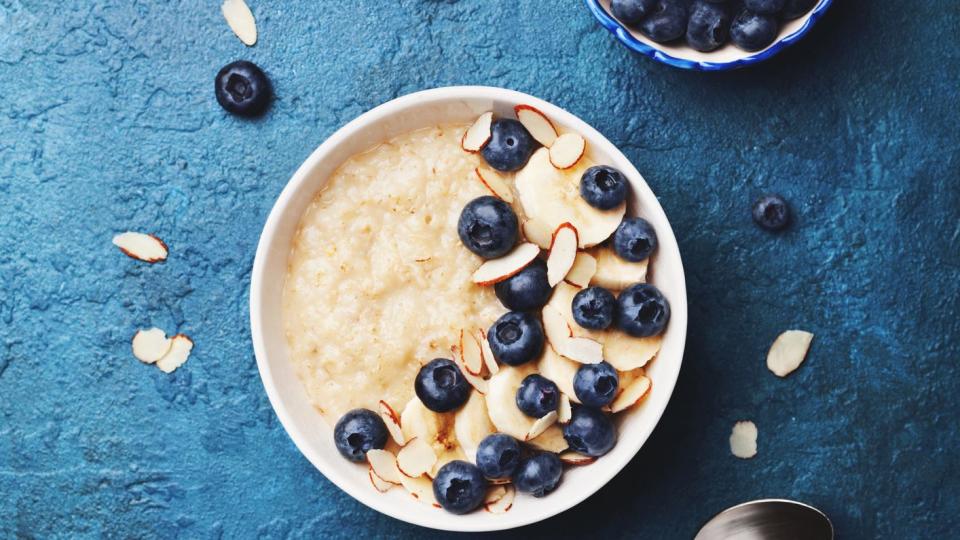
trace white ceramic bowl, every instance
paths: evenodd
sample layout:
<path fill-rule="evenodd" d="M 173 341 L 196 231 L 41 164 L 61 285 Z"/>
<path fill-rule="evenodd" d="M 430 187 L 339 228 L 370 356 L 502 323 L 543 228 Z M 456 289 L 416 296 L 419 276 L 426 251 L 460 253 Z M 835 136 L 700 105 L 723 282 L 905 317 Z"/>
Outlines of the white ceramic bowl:
<path fill-rule="evenodd" d="M 356 118 L 322 143 L 296 171 L 273 207 L 260 238 L 251 281 L 250 302 L 252 339 L 261 377 L 271 403 L 286 431 L 306 458 L 333 483 L 364 504 L 389 516 L 422 526 L 453 531 L 483 531 L 507 529 L 537 522 L 569 509 L 600 489 L 632 459 L 654 429 L 671 396 L 681 364 L 687 324 L 687 302 L 683 268 L 675 236 L 653 192 L 627 158 L 596 130 L 568 112 L 539 99 L 515 91 L 486 87 L 449 87 L 419 92 L 392 100 Z M 492 110 L 503 116 L 512 116 L 513 105 L 522 103 L 534 105 L 559 125 L 582 134 L 595 161 L 621 169 L 632 185 L 630 212 L 641 214 L 655 226 L 660 243 L 649 273 L 671 304 L 672 314 L 660 355 L 650 366 L 648 375 L 652 380 L 652 392 L 642 405 L 619 416 L 619 442 L 610 453 L 589 466 L 568 469 L 558 490 L 541 499 L 519 495 L 511 511 L 497 516 L 480 510 L 460 517 L 419 503 L 400 487 L 381 495 L 369 483 L 366 466 L 344 461 L 334 446 L 331 428 L 312 406 L 288 359 L 282 320 L 281 298 L 291 241 L 302 213 L 333 171 L 349 157 L 404 132 L 441 123 L 471 122 L 482 112 Z"/>

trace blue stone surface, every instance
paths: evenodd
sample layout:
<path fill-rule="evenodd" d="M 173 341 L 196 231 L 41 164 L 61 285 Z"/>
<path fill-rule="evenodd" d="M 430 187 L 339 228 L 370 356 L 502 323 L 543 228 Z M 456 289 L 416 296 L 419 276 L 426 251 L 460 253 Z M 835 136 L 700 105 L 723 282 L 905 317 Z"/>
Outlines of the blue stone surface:
<path fill-rule="evenodd" d="M 658 194 L 681 243 L 691 300 L 688 348 L 678 386 L 663 421 L 636 459 L 602 491 L 566 514 L 513 533 L 527 537 L 690 538 L 705 519 L 728 505 L 759 497 L 793 497 L 819 506 L 833 518 L 840 538 L 948 538 L 959 534 L 960 299 L 960 53 L 951 37 L 960 26 L 960 9 L 954 0 L 838 2 L 805 40 L 770 62 L 745 71 L 711 74 L 678 71 L 629 53 L 575 0 L 415 0 L 294 3 L 250 0 L 259 23 L 260 43 L 247 49 L 229 32 L 215 2 L 0 0 L 0 537 L 289 538 L 444 537 L 370 511 L 332 485 L 299 454 L 275 418 L 258 377 L 248 332 L 247 286 L 259 231 L 276 196 L 307 154 L 343 123 L 386 100 L 420 89 L 457 84 L 501 85 L 538 95 L 578 114 L 625 150 Z M 240 58 L 258 62 L 272 78 L 278 98 L 266 118 L 250 121 L 227 115 L 214 101 L 213 77 L 221 65 Z M 168 376 L 131 358 L 129 341 L 135 329 L 154 325 L 193 336 L 197 345 L 186 366 Z M 765 352 L 779 331 L 796 326 L 817 334 L 806 364 L 784 381 L 765 368 Z M 752 225 L 749 205 L 767 190 L 785 194 L 795 208 L 796 224 L 784 234 L 770 235 Z M 123 257 L 109 240 L 123 230 L 152 231 L 168 242 L 172 255 L 165 264 L 147 265 Z M 759 427 L 759 455 L 750 461 L 731 457 L 727 441 L 732 423 L 751 418 Z"/>

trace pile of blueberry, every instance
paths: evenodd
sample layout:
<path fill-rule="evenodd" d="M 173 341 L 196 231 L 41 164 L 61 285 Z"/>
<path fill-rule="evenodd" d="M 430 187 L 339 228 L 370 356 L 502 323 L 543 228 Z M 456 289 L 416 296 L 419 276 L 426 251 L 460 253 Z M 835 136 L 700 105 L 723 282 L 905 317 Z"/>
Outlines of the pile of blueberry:
<path fill-rule="evenodd" d="M 614 16 L 626 25 L 637 30 L 655 42 L 662 43 L 674 42 L 684 38 L 689 47 L 704 52 L 713 51 L 730 41 L 739 48 L 746 51 L 758 51 L 770 45 L 779 34 L 781 21 L 795 19 L 811 10 L 818 0 L 611 0 L 611 10 Z"/>

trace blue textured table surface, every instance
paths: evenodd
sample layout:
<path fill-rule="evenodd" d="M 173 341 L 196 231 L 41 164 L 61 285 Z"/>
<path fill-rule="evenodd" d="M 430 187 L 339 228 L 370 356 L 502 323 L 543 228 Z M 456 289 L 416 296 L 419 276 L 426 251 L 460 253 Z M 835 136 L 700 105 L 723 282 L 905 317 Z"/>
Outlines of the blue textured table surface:
<path fill-rule="evenodd" d="M 525 91 L 562 105 L 596 127 L 627 153 L 657 192 L 680 240 L 691 297 L 688 348 L 680 380 L 664 419 L 637 459 L 603 490 L 570 512 L 515 534 L 550 538 L 575 536 L 690 538 L 702 521 L 727 505 L 757 497 L 792 497 L 820 506 L 834 519 L 840 538 L 944 538 L 960 534 L 958 426 L 960 379 L 960 181 L 958 5 L 954 0 L 838 2 L 801 44 L 767 64 L 745 71 L 710 75 L 678 71 L 631 54 L 598 25 L 579 1 L 421 0 L 287 3 L 250 0 L 260 28 L 260 43 L 247 49 L 227 29 L 216 2 L 83 2 L 0 0 L 0 537 L 296 538 L 319 537 L 442 536 L 378 515 L 339 491 L 299 454 L 272 413 L 257 373 L 248 331 L 247 288 L 256 241 L 273 200 L 308 153 L 346 121 L 387 100 L 419 89 L 456 84 L 498 85 Z M 221 65 L 239 58 L 255 60 L 271 75 L 278 97 L 267 117 L 251 122 L 229 116 L 214 101 L 212 79 Z M 197 345 L 187 365 L 170 376 L 140 363 L 129 352 L 133 330 L 154 325 L 191 334 Z M 765 368 L 765 350 L 780 331 L 795 326 L 817 335 L 805 366 L 784 381 Z M 798 215 L 793 229 L 776 237 L 754 228 L 748 214 L 751 200 L 768 189 L 788 196 Z M 130 260 L 109 243 L 114 233 L 130 229 L 154 232 L 170 244 L 171 259 L 153 267 Z M 748 462 L 731 457 L 726 437 L 738 419 L 753 419 L 759 427 L 759 455 Z"/>

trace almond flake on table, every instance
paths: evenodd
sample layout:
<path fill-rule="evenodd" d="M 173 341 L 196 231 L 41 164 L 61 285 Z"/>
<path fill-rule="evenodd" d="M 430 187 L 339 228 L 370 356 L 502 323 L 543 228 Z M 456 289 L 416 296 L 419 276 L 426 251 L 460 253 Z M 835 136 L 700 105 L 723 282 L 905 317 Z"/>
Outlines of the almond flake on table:
<path fill-rule="evenodd" d="M 225 0 L 221 7 L 223 15 L 231 29 L 240 40 L 247 46 L 252 46 L 257 42 L 258 34 L 255 19 L 250 9 L 244 0 Z"/>

